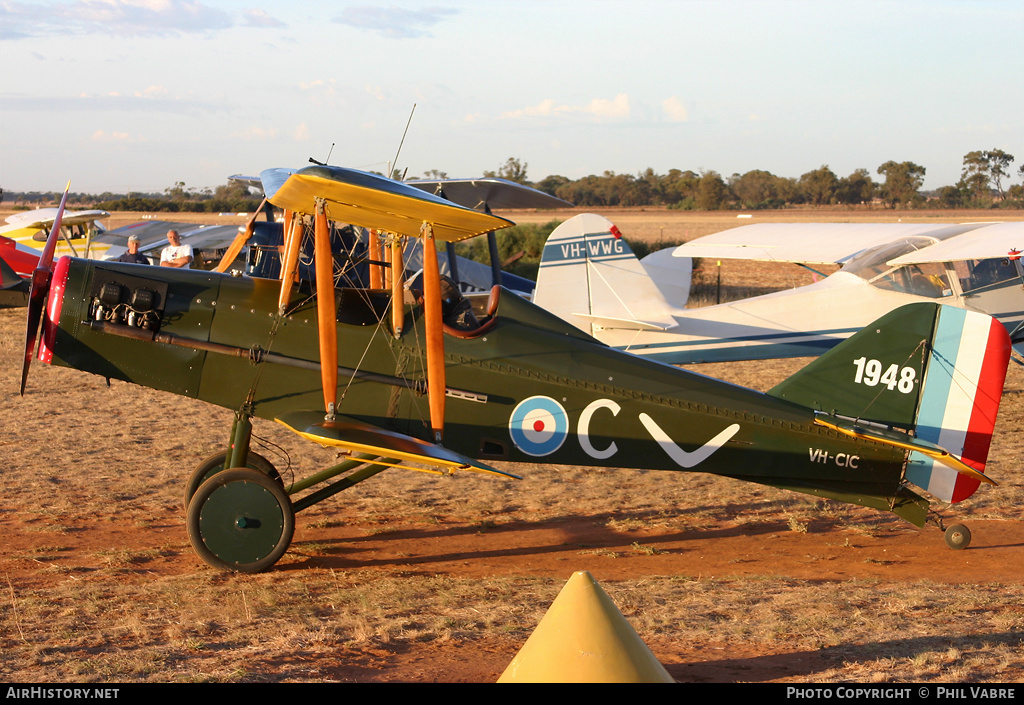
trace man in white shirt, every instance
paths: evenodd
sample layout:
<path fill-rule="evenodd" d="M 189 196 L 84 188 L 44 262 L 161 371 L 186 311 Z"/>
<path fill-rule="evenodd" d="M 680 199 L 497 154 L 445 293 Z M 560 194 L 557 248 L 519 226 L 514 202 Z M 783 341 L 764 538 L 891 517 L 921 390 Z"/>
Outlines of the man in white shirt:
<path fill-rule="evenodd" d="M 190 268 L 193 260 L 193 250 L 191 245 L 182 245 L 179 234 L 176 230 L 169 230 L 167 234 L 169 245 L 162 250 L 160 265 L 165 266 L 181 268 Z"/>

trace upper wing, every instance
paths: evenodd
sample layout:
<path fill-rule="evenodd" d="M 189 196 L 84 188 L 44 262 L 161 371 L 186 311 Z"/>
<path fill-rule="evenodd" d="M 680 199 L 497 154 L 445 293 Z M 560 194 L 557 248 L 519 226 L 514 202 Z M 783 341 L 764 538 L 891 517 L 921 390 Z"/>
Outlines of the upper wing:
<path fill-rule="evenodd" d="M 311 166 L 299 170 L 283 169 L 269 169 L 260 173 L 264 191 L 269 201 L 275 206 L 301 213 L 314 213 L 317 199 L 324 199 L 330 219 L 363 227 L 373 228 L 408 236 L 420 236 L 421 223 L 428 222 L 432 224 L 435 238 L 440 241 L 457 241 L 510 226 L 512 222 L 506 219 L 472 210 L 403 183 L 374 174 L 340 167 Z"/>
<path fill-rule="evenodd" d="M 960 225 L 927 225 L 891 223 L 762 223 L 739 227 L 695 239 L 680 246 L 674 252 L 675 257 L 703 257 L 717 259 L 738 259 L 816 264 L 842 264 L 865 249 L 910 236 L 929 236 L 940 240 L 981 226 L 980 224 Z"/>
<path fill-rule="evenodd" d="M 58 209 L 54 208 L 45 208 L 23 213 L 17 213 L 6 218 L 7 225 L 0 227 L 0 234 L 12 233 L 18 230 L 48 229 L 53 225 Z M 84 210 L 64 213 L 61 221 L 62 227 L 71 226 L 109 218 L 111 213 L 101 210 Z"/>
<path fill-rule="evenodd" d="M 974 229 L 952 237 L 925 248 L 907 254 L 890 261 L 889 265 L 918 264 L 936 262 L 945 262 L 1005 258 L 1015 249 L 1018 253 L 1024 250 L 1024 222 L 1006 222 L 1002 223 L 976 225 Z"/>
<path fill-rule="evenodd" d="M 485 205 L 490 208 L 537 208 L 541 209 L 564 208 L 572 208 L 573 204 L 546 193 L 518 183 L 495 177 L 484 177 L 475 179 L 410 180 L 404 183 L 427 192 L 439 195 L 459 205 L 469 208 L 481 208 Z"/>

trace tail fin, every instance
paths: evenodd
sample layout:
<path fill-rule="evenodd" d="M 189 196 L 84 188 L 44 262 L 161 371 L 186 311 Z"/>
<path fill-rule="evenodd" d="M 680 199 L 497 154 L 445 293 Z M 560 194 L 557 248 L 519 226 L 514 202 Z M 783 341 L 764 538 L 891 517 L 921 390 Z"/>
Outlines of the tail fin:
<path fill-rule="evenodd" d="M 662 330 L 674 324 L 670 314 L 675 307 L 668 303 L 648 273 L 632 252 L 616 226 L 602 216 L 593 214 L 580 214 L 561 224 L 550 235 L 543 251 L 533 302 L 589 333 L 593 333 L 593 327 Z"/>
<path fill-rule="evenodd" d="M 894 310 L 817 359 L 768 393 L 820 411 L 823 424 L 844 432 L 910 449 L 905 478 L 942 500 L 955 503 L 972 495 L 982 481 L 1010 355 L 1010 340 L 1005 328 L 990 316 L 936 303 L 916 303 Z M 893 428 L 907 430 L 901 441 L 894 440 Z"/>
<path fill-rule="evenodd" d="M 14 288 L 27 290 L 27 280 L 20 277 L 10 265 L 0 256 L 0 289 L 5 290 Z M 13 250 L 13 242 L 11 242 L 11 247 L 6 249 Z M 0 236 L 0 240 L 7 240 L 7 239 Z M 4 242 L 5 245 L 9 243 Z"/>

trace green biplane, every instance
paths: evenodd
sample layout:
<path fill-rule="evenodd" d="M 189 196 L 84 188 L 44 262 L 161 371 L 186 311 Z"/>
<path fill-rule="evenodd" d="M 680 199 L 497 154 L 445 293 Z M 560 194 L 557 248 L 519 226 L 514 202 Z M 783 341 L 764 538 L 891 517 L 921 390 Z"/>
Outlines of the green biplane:
<path fill-rule="evenodd" d="M 443 287 L 436 268 L 435 243 L 456 241 L 505 227 L 511 223 L 376 175 L 336 167 L 314 166 L 298 170 L 272 169 L 260 175 L 269 201 L 286 212 L 280 281 L 65 257 L 55 262 L 49 246 L 33 278 L 22 390 L 37 340 L 39 360 L 210 402 L 236 412 L 224 450 L 197 466 L 187 484 L 187 528 L 192 545 L 205 562 L 225 570 L 256 572 L 272 566 L 289 548 L 297 512 L 395 465 L 405 464 L 442 473 L 465 470 L 515 477 L 490 465 L 495 461 L 707 472 L 890 511 L 919 526 L 937 518 L 913 485 L 946 502 L 961 501 L 990 479 L 983 474 L 1011 347 L 1005 329 L 987 316 L 934 304 L 914 304 L 890 313 L 765 394 L 613 350 L 560 319 L 497 286 L 465 316 L 467 303 Z M 344 462 L 286 486 L 270 462 L 248 449 L 254 417 L 275 420 L 308 440 L 350 452 Z M 344 224 L 370 228 L 369 286 L 337 286 L 350 262 L 331 253 L 331 230 Z M 404 287 L 400 245 L 405 237 L 422 237 L 426 255 L 422 293 Z M 314 240 L 315 281 L 298 281 L 296 263 L 303 237 Z M 971 535 L 959 524 L 946 530 L 947 544 L 962 549 Z"/>

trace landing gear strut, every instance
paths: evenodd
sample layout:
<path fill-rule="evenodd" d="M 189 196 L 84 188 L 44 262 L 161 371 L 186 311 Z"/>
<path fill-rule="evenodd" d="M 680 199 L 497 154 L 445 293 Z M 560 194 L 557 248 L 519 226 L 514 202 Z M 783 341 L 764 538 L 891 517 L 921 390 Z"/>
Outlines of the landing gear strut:
<path fill-rule="evenodd" d="M 285 487 L 279 473 L 269 461 L 248 449 L 252 428 L 251 417 L 240 411 L 233 426 L 230 449 L 212 455 L 196 467 L 187 483 L 185 492 L 187 532 L 193 547 L 204 561 L 215 568 L 237 572 L 256 573 L 268 569 L 282 557 L 290 545 L 294 532 L 295 514 L 396 464 L 399 460 L 362 454 L 351 455 L 341 463 Z M 350 474 L 293 501 L 294 495 L 334 479 L 344 473 Z"/>

